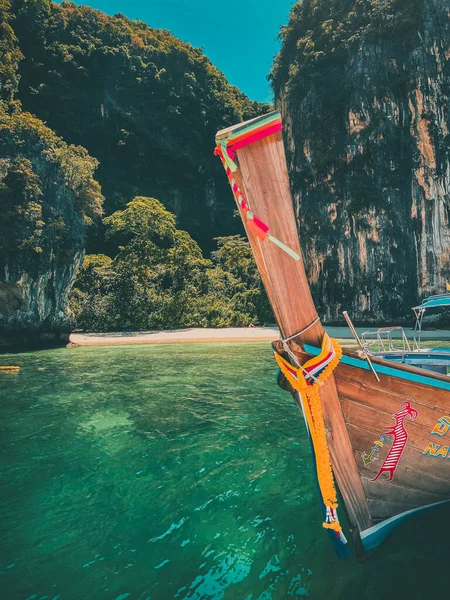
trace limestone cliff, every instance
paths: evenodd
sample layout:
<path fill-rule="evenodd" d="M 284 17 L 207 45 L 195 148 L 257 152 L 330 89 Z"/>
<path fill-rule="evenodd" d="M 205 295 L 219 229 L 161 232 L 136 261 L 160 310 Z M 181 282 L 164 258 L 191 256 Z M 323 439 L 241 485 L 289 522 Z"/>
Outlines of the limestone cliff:
<path fill-rule="evenodd" d="M 283 45 L 272 72 L 272 79 L 279 107 L 287 125 L 286 145 L 300 236 L 313 293 L 320 312 L 328 322 L 341 320 L 342 310 L 347 310 L 359 321 L 380 321 L 410 318 L 410 307 L 421 297 L 430 293 L 445 291 L 445 282 L 450 279 L 450 43 L 449 0 L 414 0 L 410 2 L 370 0 L 306 0 L 293 8 L 289 25 L 282 31 Z"/>
<path fill-rule="evenodd" d="M 16 347 L 24 343 L 67 340 L 71 325 L 67 309 L 67 297 L 84 256 L 86 226 L 91 217 L 101 214 L 102 197 L 99 184 L 91 177 L 98 163 L 89 156 L 84 148 L 67 145 L 40 121 L 31 115 L 17 110 L 10 112 L 0 102 L 0 201 L 2 216 L 0 223 L 0 347 L 11 346 Z"/>

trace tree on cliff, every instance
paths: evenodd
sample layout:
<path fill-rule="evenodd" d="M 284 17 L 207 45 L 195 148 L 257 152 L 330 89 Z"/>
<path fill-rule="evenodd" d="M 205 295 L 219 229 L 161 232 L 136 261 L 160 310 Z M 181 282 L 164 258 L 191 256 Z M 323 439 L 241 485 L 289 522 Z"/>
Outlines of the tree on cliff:
<path fill-rule="evenodd" d="M 85 148 L 67 145 L 38 119 L 19 110 L 11 111 L 0 101 L 0 203 L 2 214 L 0 221 L 0 327 L 4 331 L 26 328 L 38 330 L 44 321 L 48 329 L 66 329 L 69 325 L 66 312 L 67 296 L 84 253 L 86 224 L 101 215 L 103 198 L 99 184 L 92 176 L 99 162 L 89 156 Z M 19 299 L 19 310 L 10 311 L 8 298 L 12 294 Z"/>
<path fill-rule="evenodd" d="M 12 18 L 10 0 L 0 0 L 0 99 L 8 102 L 12 101 L 17 90 L 18 82 L 18 77 L 17 72 L 19 62 L 23 57 L 17 43 L 18 42 L 11 24 Z"/>

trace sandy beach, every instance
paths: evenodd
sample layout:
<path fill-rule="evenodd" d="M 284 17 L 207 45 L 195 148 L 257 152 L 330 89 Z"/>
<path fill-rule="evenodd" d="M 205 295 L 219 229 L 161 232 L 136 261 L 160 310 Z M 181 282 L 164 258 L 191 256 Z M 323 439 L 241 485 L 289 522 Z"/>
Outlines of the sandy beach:
<path fill-rule="evenodd" d="M 88 333 L 73 333 L 70 337 L 70 343 L 75 346 L 96 346 L 150 344 L 235 342 L 269 342 L 279 339 L 279 329 L 275 327 L 231 328 L 214 329 L 210 328 L 184 328 L 173 330 L 134 332 Z M 428 340 L 441 341 L 450 340 L 450 331 L 428 331 L 422 332 L 422 340 Z M 326 327 L 327 331 L 333 338 L 353 340 L 350 330 L 346 327 Z M 405 329 L 408 338 L 413 339 L 413 329 Z M 357 328 L 357 332 L 360 336 L 368 328 Z"/>
<path fill-rule="evenodd" d="M 75 345 L 85 346 L 100 345 L 154 344 L 213 342 L 270 342 L 279 338 L 279 330 L 275 327 L 266 328 L 260 327 L 252 328 L 186 328 L 171 330 L 140 332 L 85 333 L 73 333 L 70 337 L 70 342 Z"/>

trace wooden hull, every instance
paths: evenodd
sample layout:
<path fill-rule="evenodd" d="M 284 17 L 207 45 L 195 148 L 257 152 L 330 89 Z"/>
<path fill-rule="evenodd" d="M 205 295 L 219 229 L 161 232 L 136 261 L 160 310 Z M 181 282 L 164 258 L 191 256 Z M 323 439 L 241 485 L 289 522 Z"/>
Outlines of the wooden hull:
<path fill-rule="evenodd" d="M 319 391 L 332 466 L 353 530 L 365 550 L 375 548 L 396 525 L 410 515 L 450 499 L 450 452 L 446 442 L 450 447 L 450 378 L 404 365 L 398 365 L 376 358 L 372 359 L 381 381 L 377 382 L 366 361 L 353 350 L 344 348 L 344 355 L 336 370 Z M 253 252 L 283 337 L 289 338 L 288 347 L 302 365 L 312 355 L 317 354 L 324 332 L 314 307 L 302 260 L 293 260 L 292 255 L 301 254 L 292 203 L 281 131 L 240 147 L 233 156 L 238 170 L 228 173 Z M 271 229 L 270 233 L 290 247 L 291 255 L 255 232 L 254 224 L 250 223 L 246 207 Z M 245 125 L 218 132 L 217 141 L 222 144 L 245 131 Z M 286 346 L 279 343 L 274 345 L 279 354 L 286 354 Z M 240 200 L 240 191 L 245 199 L 245 207 Z"/>
<path fill-rule="evenodd" d="M 370 515 L 370 524 L 359 532 L 364 550 L 371 550 L 381 543 L 394 527 L 416 513 L 450 500 L 450 379 L 407 366 L 403 368 L 383 360 L 372 359 L 380 381 L 377 382 L 366 361 L 354 350 L 344 349 L 344 355 L 335 373 L 342 415 L 351 445 L 354 458 L 365 494 Z M 394 416 L 406 400 L 418 413 L 416 420 L 404 422 L 408 437 L 391 480 L 388 474 L 382 474 L 378 480 L 374 481 L 389 451 L 391 444 L 375 445 L 384 429 L 394 424 Z M 304 361 L 310 356 L 299 353 L 299 357 Z M 333 423 L 329 423 L 328 428 L 332 431 Z"/>

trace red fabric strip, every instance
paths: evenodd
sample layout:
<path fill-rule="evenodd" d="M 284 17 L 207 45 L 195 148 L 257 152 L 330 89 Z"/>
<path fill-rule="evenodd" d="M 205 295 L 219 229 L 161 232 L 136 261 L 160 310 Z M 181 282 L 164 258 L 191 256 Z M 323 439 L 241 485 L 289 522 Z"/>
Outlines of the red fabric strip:
<path fill-rule="evenodd" d="M 247 131 L 238 136 L 235 137 L 227 143 L 230 147 L 237 143 L 241 142 L 243 140 L 251 137 L 272 127 L 276 125 L 281 125 L 281 119 L 277 119 L 272 121 L 271 123 L 266 123 L 249 131 Z"/>
<path fill-rule="evenodd" d="M 322 360 L 315 364 L 310 366 L 305 369 L 308 373 L 311 371 L 324 363 L 329 360 L 333 353 L 333 351 L 330 351 Z"/>
<path fill-rule="evenodd" d="M 282 125 L 281 122 L 275 124 L 270 127 L 260 131 L 242 140 L 237 142 L 233 142 L 227 150 L 228 154 L 230 158 L 234 158 L 234 152 L 240 148 L 265 138 L 269 136 L 274 134 L 282 129 Z"/>
<path fill-rule="evenodd" d="M 265 223 L 258 219 L 258 217 L 254 216 L 253 218 L 254 222 L 261 228 L 259 229 L 263 230 L 266 234 L 269 230 L 269 228 Z"/>
<path fill-rule="evenodd" d="M 247 220 L 247 226 L 262 242 L 266 239 L 268 234 L 261 229 L 259 227 L 253 220 L 254 219 L 251 219 Z"/>
<path fill-rule="evenodd" d="M 287 365 L 286 366 L 286 367 L 292 376 L 296 379 L 298 379 L 297 371 L 293 368 Z"/>

